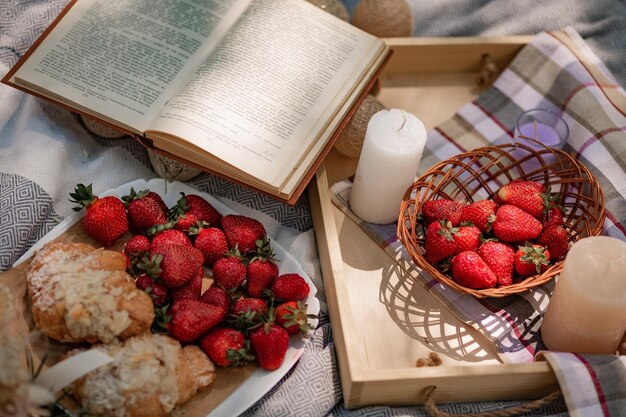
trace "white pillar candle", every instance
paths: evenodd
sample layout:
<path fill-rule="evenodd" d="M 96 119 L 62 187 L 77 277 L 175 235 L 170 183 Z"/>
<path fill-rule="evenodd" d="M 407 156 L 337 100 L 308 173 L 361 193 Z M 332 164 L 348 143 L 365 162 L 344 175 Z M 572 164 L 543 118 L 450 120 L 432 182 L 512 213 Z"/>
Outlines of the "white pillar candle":
<path fill-rule="evenodd" d="M 370 223 L 385 224 L 391 223 L 397 220 L 402 197 L 414 180 L 426 141 L 427 135 L 424 125 L 416 116 L 403 110 L 394 109 L 380 111 L 372 116 L 368 124 L 362 149 L 349 199 L 350 206 L 354 213 L 362 219 Z"/>
<path fill-rule="evenodd" d="M 626 242 L 607 236 L 597 236 L 582 239 L 575 243 L 568 252 L 563 268 L 543 319 L 541 330 L 543 340 L 549 350 L 582 353 L 615 354 L 626 329 Z"/>

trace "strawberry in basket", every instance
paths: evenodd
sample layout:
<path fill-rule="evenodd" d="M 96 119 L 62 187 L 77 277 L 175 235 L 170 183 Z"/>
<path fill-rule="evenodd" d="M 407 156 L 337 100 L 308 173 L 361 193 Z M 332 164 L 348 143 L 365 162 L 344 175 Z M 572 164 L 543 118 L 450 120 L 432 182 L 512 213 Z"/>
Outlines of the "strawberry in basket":
<path fill-rule="evenodd" d="M 452 278 L 456 283 L 468 288 L 479 289 L 510 285 L 516 281 L 542 273 L 554 261 L 565 256 L 569 247 L 569 235 L 563 224 L 563 209 L 558 203 L 558 196 L 549 192 L 545 186 L 537 182 L 516 180 L 501 187 L 494 200 L 486 199 L 464 204 L 446 199 L 437 199 L 424 202 L 420 216 L 426 228 L 424 244 L 425 258 L 432 264 L 437 265 L 442 272 L 450 271 Z"/>

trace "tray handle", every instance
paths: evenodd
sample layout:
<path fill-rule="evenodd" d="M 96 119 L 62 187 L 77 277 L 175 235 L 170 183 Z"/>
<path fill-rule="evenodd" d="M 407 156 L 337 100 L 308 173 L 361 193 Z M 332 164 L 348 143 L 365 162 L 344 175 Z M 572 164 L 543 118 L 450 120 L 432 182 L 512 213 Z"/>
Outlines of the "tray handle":
<path fill-rule="evenodd" d="M 521 415 L 530 412 L 555 401 L 561 398 L 562 394 L 560 390 L 555 391 L 537 400 L 532 401 L 516 406 L 500 410 L 481 413 L 462 414 L 452 413 L 448 413 L 438 409 L 433 397 L 437 387 L 433 385 L 423 388 L 426 395 L 425 410 L 430 417 L 511 417 Z"/>

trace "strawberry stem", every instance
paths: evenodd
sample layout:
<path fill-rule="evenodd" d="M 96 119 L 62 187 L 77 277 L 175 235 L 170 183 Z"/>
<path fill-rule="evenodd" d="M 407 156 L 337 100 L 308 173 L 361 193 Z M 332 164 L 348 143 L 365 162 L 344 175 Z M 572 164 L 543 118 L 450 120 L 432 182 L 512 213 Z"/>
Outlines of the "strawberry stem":
<path fill-rule="evenodd" d="M 77 212 L 90 205 L 98 199 L 98 197 L 94 196 L 92 190 L 92 184 L 85 186 L 83 183 L 76 185 L 74 193 L 70 193 L 70 197 L 73 197 L 69 201 L 80 205 L 80 207 L 73 207 L 73 210 Z"/>

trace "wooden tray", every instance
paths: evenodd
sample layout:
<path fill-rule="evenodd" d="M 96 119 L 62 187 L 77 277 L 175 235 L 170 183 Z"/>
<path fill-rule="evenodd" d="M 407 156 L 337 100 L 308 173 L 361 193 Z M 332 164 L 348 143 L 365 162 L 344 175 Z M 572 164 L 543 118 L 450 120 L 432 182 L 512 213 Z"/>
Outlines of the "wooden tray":
<path fill-rule="evenodd" d="M 535 399 L 557 389 L 558 383 L 548 364 L 544 362 L 521 364 L 501 364 L 489 340 L 474 329 L 459 321 L 401 268 L 350 219 L 331 203 L 329 188 L 332 184 L 353 174 L 358 161 L 333 151 L 318 171 L 310 189 L 312 211 L 327 301 L 338 359 L 345 406 L 352 407 L 379 404 L 422 404 L 425 400 L 424 388 L 430 385 L 437 386 L 435 402 L 465 402 L 504 399 Z M 487 53 L 500 70 L 504 69 L 522 47 L 530 41 L 531 37 L 504 37 L 500 38 L 396 38 L 387 40 L 394 50 L 394 54 L 381 79 L 381 90 L 377 97 L 388 107 L 402 108 L 418 115 L 429 128 L 449 118 L 464 104 L 475 98 L 480 92 L 473 79 L 481 68 L 483 54 Z M 435 351 L 443 361 L 442 366 L 415 368 L 415 361 Z"/>

